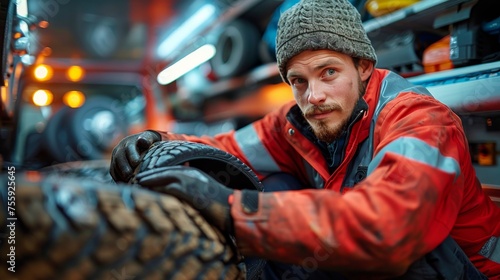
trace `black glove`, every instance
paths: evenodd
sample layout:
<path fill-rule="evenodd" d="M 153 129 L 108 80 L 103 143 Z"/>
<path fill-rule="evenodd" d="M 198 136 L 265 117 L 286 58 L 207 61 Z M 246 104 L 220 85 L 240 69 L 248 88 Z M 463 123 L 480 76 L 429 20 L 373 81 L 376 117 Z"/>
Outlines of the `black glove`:
<path fill-rule="evenodd" d="M 157 131 L 148 130 L 141 133 L 128 136 L 121 140 L 115 147 L 112 152 L 110 168 L 110 174 L 116 182 L 129 182 L 133 175 L 135 168 L 139 165 L 142 155 L 149 149 L 152 144 L 161 140 L 161 136 Z"/>
<path fill-rule="evenodd" d="M 150 172 L 142 173 L 136 177 L 138 184 L 149 189 L 174 196 L 188 203 L 196 209 L 211 223 L 225 233 L 233 234 L 232 220 L 230 210 L 229 197 L 233 194 L 234 190 L 227 187 L 218 182 L 207 174 L 196 168 L 184 166 L 168 166 Z"/>

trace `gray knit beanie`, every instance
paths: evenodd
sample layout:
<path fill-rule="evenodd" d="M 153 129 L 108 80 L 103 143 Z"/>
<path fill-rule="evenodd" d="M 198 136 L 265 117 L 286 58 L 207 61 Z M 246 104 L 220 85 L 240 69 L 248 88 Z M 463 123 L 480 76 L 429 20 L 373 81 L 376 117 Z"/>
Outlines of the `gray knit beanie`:
<path fill-rule="evenodd" d="M 276 52 L 277 62 L 282 79 L 288 83 L 286 79 L 286 67 L 289 60 L 296 55 L 306 50 L 319 50 L 324 49 L 331 50 L 346 54 L 354 57 L 367 59 L 376 63 L 377 58 L 373 47 L 363 27 L 360 15 L 356 8 L 347 0 L 302 0 L 284 12 L 279 19 L 276 40 Z"/>

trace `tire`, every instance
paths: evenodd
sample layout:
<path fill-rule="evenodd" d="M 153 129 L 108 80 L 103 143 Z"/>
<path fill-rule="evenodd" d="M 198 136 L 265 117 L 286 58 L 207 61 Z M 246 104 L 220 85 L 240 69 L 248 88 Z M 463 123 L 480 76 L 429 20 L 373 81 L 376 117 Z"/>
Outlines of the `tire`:
<path fill-rule="evenodd" d="M 138 179 L 151 173 L 159 172 L 163 168 L 167 166 L 180 165 L 188 165 L 199 169 L 206 173 L 225 186 L 236 189 L 251 189 L 263 191 L 263 185 L 253 171 L 239 159 L 228 153 L 211 146 L 199 143 L 177 140 L 170 141 L 161 141 L 153 144 L 143 157 L 132 179 L 132 183 L 136 183 Z M 262 272 L 267 262 L 263 259 L 255 258 L 247 258 L 243 260 L 247 269 L 246 277 L 249 280 L 254 280 L 261 279 Z"/>
<path fill-rule="evenodd" d="M 64 106 L 50 118 L 42 135 L 43 146 L 47 153 L 58 163 L 63 163 L 82 160 L 96 160 L 103 159 L 117 141 L 127 135 L 128 128 L 124 119 L 122 110 L 113 99 L 106 97 L 94 97 L 88 99 L 82 107 L 78 108 L 71 108 Z M 107 119 L 112 120 L 112 125 L 108 125 L 108 128 L 96 128 L 91 126 L 99 121 L 92 121 L 99 118 L 98 114 L 106 114 Z"/>
<path fill-rule="evenodd" d="M 137 169 L 135 175 L 132 179 L 132 183 L 137 183 L 135 177 L 140 176 L 146 176 L 147 174 L 156 172 L 160 168 L 168 166 L 181 165 L 187 164 L 192 167 L 200 169 L 224 185 L 236 189 L 253 189 L 263 191 L 263 186 L 257 176 L 249 167 L 236 157 L 226 152 L 204 144 L 178 140 L 172 141 L 162 141 L 154 143 L 144 156 Z"/>
<path fill-rule="evenodd" d="M 217 78 L 225 78 L 234 77 L 244 73 L 257 64 L 258 64 L 259 52 L 260 34 L 258 28 L 247 21 L 239 19 L 228 24 L 221 33 L 217 41 L 216 46 L 217 52 L 214 57 L 210 60 L 212 68 Z"/>
<path fill-rule="evenodd" d="M 81 179 L 86 179 L 91 178 L 100 182 L 108 184 L 116 184 L 109 172 L 110 161 L 106 160 L 86 160 L 84 161 L 77 161 L 55 164 L 45 167 L 39 170 L 43 173 L 55 173 L 66 177 L 70 177 L 69 176 Z"/>
<path fill-rule="evenodd" d="M 52 174 L 46 175 L 32 171 L 28 173 L 16 173 L 14 178 L 2 173 L 0 183 L 5 187 L 0 189 L 0 226 L 5 234 L 0 241 L 0 279 L 34 280 L 39 279 L 222 279 L 245 279 L 246 271 L 232 242 L 204 220 L 193 208 L 174 197 L 127 185 L 104 184 L 89 178 L 85 180 Z M 7 209 L 7 203 L 15 201 L 14 209 Z M 8 271 L 14 265 L 15 272 Z"/>
<path fill-rule="evenodd" d="M 88 99 L 82 107 L 76 109 L 70 110 L 67 119 L 64 129 L 69 132 L 69 142 L 72 147 L 82 159 L 89 160 L 94 160 L 103 159 L 112 149 L 117 142 L 128 134 L 128 127 L 124 118 L 124 109 L 117 100 L 108 97 L 100 96 L 96 96 Z M 107 125 L 101 125 L 107 121 Z"/>
<path fill-rule="evenodd" d="M 69 138 L 69 131 L 65 128 L 64 124 L 69 114 L 71 108 L 67 107 L 64 107 L 50 117 L 48 121 L 42 134 L 42 140 L 43 144 L 42 147 L 53 160 L 59 163 L 67 162 L 71 161 L 80 160 L 81 158 L 71 146 Z"/>

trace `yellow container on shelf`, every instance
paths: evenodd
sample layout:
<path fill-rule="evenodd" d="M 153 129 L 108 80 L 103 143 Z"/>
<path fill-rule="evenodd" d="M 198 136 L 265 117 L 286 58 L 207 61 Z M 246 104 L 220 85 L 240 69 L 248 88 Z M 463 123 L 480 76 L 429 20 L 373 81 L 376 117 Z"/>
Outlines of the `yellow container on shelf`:
<path fill-rule="evenodd" d="M 374 17 L 378 17 L 412 5 L 421 1 L 419 0 L 368 0 L 365 5 L 367 12 Z"/>

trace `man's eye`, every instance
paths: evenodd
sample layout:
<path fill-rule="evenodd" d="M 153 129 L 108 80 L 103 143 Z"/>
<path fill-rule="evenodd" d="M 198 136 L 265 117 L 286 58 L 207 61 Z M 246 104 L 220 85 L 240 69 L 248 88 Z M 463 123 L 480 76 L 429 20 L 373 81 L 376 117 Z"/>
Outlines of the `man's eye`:
<path fill-rule="evenodd" d="M 294 84 L 301 84 L 305 83 L 305 79 L 301 78 L 296 78 L 292 80 L 291 83 Z"/>
<path fill-rule="evenodd" d="M 327 75 L 331 75 L 330 76 L 335 74 L 337 72 L 333 69 L 327 69 L 326 72 Z"/>

